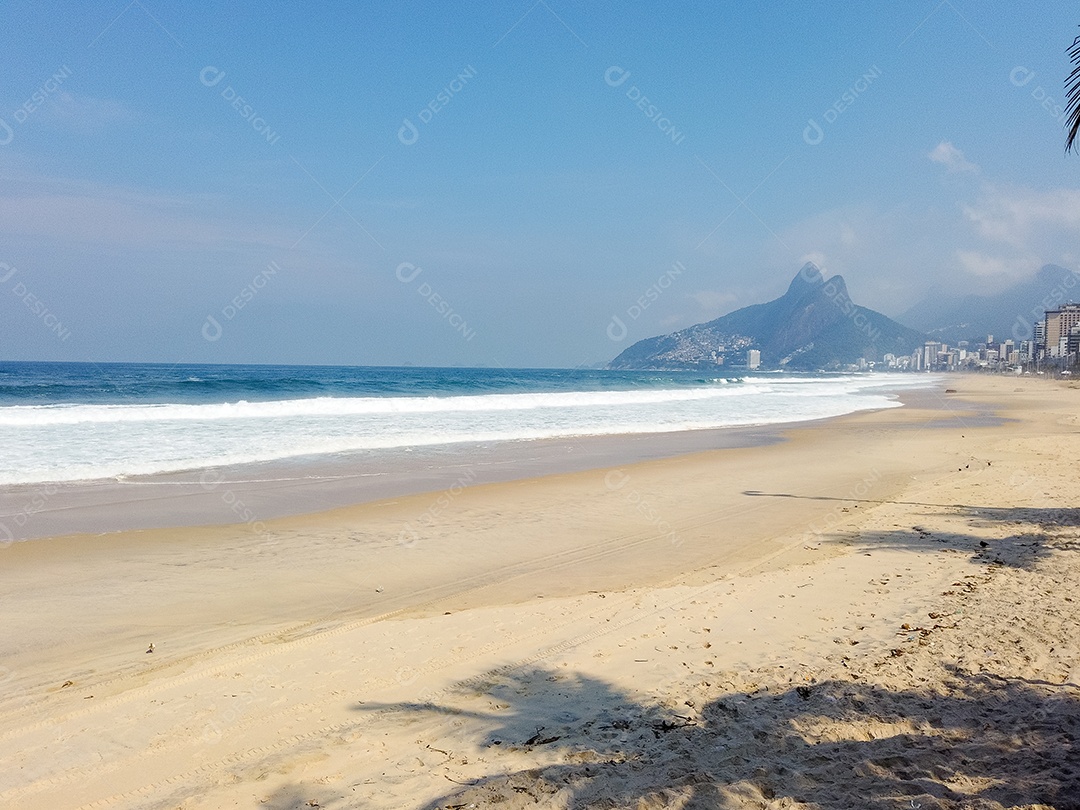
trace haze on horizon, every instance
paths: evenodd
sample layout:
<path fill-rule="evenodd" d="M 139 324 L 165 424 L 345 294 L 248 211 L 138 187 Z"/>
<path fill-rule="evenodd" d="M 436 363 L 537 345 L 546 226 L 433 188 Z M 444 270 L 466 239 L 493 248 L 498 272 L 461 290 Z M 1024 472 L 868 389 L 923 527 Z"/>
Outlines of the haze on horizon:
<path fill-rule="evenodd" d="M 90 7 L 22 0 L 6 5 L 0 39 L 6 62 L 0 110 L 0 359 L 385 365 L 572 366 L 605 362 L 639 339 L 688 326 L 779 295 L 808 259 L 843 277 L 857 302 L 895 317 L 936 287 L 949 292 L 996 292 L 1051 263 L 1080 271 L 1080 158 L 1063 154 L 1063 81 L 1079 18 L 1065 0 L 1040 3 L 1038 11 L 1002 1 L 928 0 L 905 4 L 788 3 L 764 9 L 729 2 L 598 7 L 573 0 L 528 0 L 512 4 L 332 3 L 311 9 L 265 1 L 243 12 L 218 1 L 196 7 L 160 0 L 117 0 Z M 616 314 L 628 328 L 620 341 L 607 329 Z"/>

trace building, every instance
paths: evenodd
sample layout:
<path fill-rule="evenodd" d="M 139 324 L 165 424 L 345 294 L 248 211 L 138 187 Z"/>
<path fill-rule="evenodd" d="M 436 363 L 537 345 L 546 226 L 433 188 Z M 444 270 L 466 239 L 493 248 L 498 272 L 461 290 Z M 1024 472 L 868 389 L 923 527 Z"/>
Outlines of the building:
<path fill-rule="evenodd" d="M 1080 350 L 1080 324 L 1071 328 L 1065 340 L 1065 356 L 1069 356 L 1077 354 Z"/>
<path fill-rule="evenodd" d="M 760 367 L 760 350 L 749 349 L 747 353 L 747 365 L 748 369 L 753 370 Z"/>
<path fill-rule="evenodd" d="M 920 367 L 923 370 L 932 370 L 937 362 L 937 357 L 939 352 L 942 348 L 942 343 L 931 341 L 927 341 L 923 347 L 923 355 Z"/>
<path fill-rule="evenodd" d="M 1043 344 L 1047 354 L 1051 357 L 1061 357 L 1067 354 L 1067 340 L 1072 329 L 1080 324 L 1080 304 L 1069 303 L 1056 310 L 1049 310 L 1045 312 Z"/>

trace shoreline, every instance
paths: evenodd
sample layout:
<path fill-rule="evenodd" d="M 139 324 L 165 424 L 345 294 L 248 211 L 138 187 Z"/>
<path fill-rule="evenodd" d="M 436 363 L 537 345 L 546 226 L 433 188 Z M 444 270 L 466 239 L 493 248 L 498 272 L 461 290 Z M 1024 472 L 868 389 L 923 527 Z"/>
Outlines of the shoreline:
<path fill-rule="evenodd" d="M 828 530 L 847 509 L 827 497 L 852 497 L 870 485 L 880 498 L 898 493 L 922 462 L 886 454 L 870 463 L 863 455 L 872 434 L 885 446 L 908 443 L 927 429 L 939 434 L 975 423 L 998 424 L 983 408 L 963 400 L 958 413 L 942 392 L 925 389 L 905 407 L 853 413 L 781 432 L 776 443 L 696 452 L 619 465 L 421 493 L 240 524 L 201 524 L 105 533 L 78 533 L 10 544 L 0 550 L 7 572 L 33 571 L 39 578 L 28 588 L 38 606 L 26 611 L 25 633 L 41 623 L 33 648 L 83 643 L 83 635 L 63 628 L 67 605 L 49 595 L 50 582 L 63 581 L 70 599 L 94 601 L 100 579 L 115 580 L 114 562 L 122 559 L 137 579 L 101 618 L 101 638 L 121 630 L 132 639 L 153 631 L 127 622 L 128 613 L 152 615 L 163 601 L 185 606 L 194 624 L 210 626 L 219 620 L 238 571 L 265 585 L 249 595 L 242 612 L 232 614 L 231 623 L 290 628 L 298 616 L 375 616 L 420 608 L 437 612 L 447 599 L 458 609 L 543 596 L 565 596 L 590 588 L 613 589 L 654 586 L 670 578 L 712 569 L 718 573 L 783 552 L 793 534 L 797 547 L 816 530 Z M 718 525 L 732 542 L 717 550 L 711 541 Z M 506 536 L 507 521 L 533 529 Z M 178 647 L 181 656 L 202 642 L 193 637 Z M 291 599 L 282 604 L 277 593 L 288 593 Z M 926 453 L 940 452 L 926 441 Z M 505 511 L 513 503 L 516 518 Z"/>
<path fill-rule="evenodd" d="M 4 549 L 4 682 L 0 703 L 0 736 L 15 754 L 0 787 L 0 803 L 49 806 L 221 807 L 225 806 L 436 807 L 463 802 L 512 810 L 563 796 L 612 795 L 620 808 L 658 790 L 719 790 L 732 808 L 757 807 L 770 796 L 832 796 L 823 790 L 870 792 L 887 783 L 872 749 L 843 749 L 830 766 L 785 745 L 726 739 L 725 734 L 771 734 L 774 713 L 789 706 L 795 730 L 828 720 L 833 737 L 854 734 L 825 698 L 876 705 L 884 691 L 849 694 L 833 683 L 893 690 L 903 715 L 919 716 L 919 700 L 953 689 L 943 715 L 1006 711 L 999 701 L 971 710 L 939 670 L 944 664 L 1056 683 L 1080 676 L 1080 647 L 1049 625 L 1077 612 L 1066 600 L 1046 614 L 1045 600 L 1070 594 L 1071 563 L 1046 539 L 1080 523 L 1054 496 L 1076 485 L 1075 465 L 1061 463 L 1080 450 L 1075 389 L 970 378 L 903 408 L 858 413 L 792 430 L 784 441 L 467 488 L 444 502 L 430 493 L 268 521 L 265 538 L 237 526 L 187 527 L 13 544 Z M 901 794 L 944 809 L 937 783 L 947 758 Z M 922 731 L 897 725 L 885 712 L 866 720 L 888 739 Z M 900 771 L 923 768 L 916 746 L 889 754 Z M 783 773 L 824 773 L 821 788 L 790 787 Z M 1021 630 L 1049 643 L 1039 652 L 1006 641 Z M 740 724 L 713 720 L 718 706 L 739 707 Z M 1025 693 L 1012 723 L 1031 715 L 1034 697 Z M 732 752 L 753 749 L 757 764 L 745 770 Z M 806 699 L 821 721 L 794 714 Z M 537 743 L 538 726 L 559 741 Z M 943 756 L 964 743 L 953 735 Z"/>
<path fill-rule="evenodd" d="M 296 459 L 113 479 L 0 486 L 0 542 L 19 542 L 76 534 L 103 534 L 146 529 L 215 525 L 254 525 L 280 518 L 475 485 L 507 482 L 726 449 L 761 446 L 783 441 L 788 433 L 882 409 L 871 409 L 822 419 L 664 433 L 621 434 L 478 444 L 462 444 L 374 454 L 343 454 L 312 459 Z M 904 406 L 926 404 L 925 392 L 941 384 L 936 378 L 925 388 L 904 388 L 892 392 Z"/>

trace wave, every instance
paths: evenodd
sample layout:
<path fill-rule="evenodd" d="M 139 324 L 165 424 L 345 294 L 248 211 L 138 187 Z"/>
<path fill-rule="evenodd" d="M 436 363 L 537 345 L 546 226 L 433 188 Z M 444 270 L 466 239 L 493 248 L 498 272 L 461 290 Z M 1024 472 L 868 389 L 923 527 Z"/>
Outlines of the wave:
<path fill-rule="evenodd" d="M 257 402 L 242 400 L 231 403 L 194 404 L 109 405 L 29 405 L 0 408 L 0 425 L 17 426 L 65 425 L 87 423 L 140 422 L 354 416 L 388 414 L 433 414 L 438 413 L 520 411 L 553 408 L 585 408 L 627 405 L 651 405 L 692 401 L 764 392 L 764 386 L 747 385 L 734 387 L 512 394 L 495 394 L 430 397 L 325 397 Z"/>
<path fill-rule="evenodd" d="M 869 398 L 863 402 L 845 407 L 833 406 L 796 414 L 786 413 L 729 415 L 715 419 L 681 419 L 669 421 L 565 425 L 437 432 L 407 432 L 315 438 L 307 436 L 253 435 L 244 450 L 223 453 L 210 451 L 194 442 L 183 458 L 148 459 L 146 452 L 149 448 L 132 446 L 121 456 L 104 463 L 99 459 L 36 468 L 26 467 L 18 472 L 0 473 L 0 485 L 103 479 L 173 473 L 228 466 L 264 463 L 313 456 L 329 456 L 359 452 L 442 447 L 459 444 L 467 445 L 640 434 L 654 434 L 786 423 L 837 416 L 862 410 L 901 407 L 899 402 L 882 398 Z"/>
<path fill-rule="evenodd" d="M 23 405 L 0 407 L 0 485 L 120 478 L 319 456 L 386 451 L 392 453 L 451 445 L 670 432 L 785 423 L 831 417 L 862 410 L 898 407 L 894 390 L 928 384 L 929 378 L 874 378 L 850 376 L 772 379 L 750 377 L 687 387 L 424 396 L 315 397 L 257 402 L 204 403 Z M 371 468 L 358 461 L 357 471 Z"/>
<path fill-rule="evenodd" d="M 713 378 L 710 385 L 680 388 L 477 394 L 434 396 L 383 396 L 365 397 L 321 396 L 293 399 L 201 403 L 77 404 L 19 405 L 0 407 L 0 426 L 23 427 L 93 423 L 199 421 L 335 417 L 402 414 L 474 413 L 673 404 L 767 393 L 812 397 L 836 396 L 886 386 L 893 388 L 906 387 L 917 382 L 860 377 L 836 377 L 775 380 L 732 378 Z"/>

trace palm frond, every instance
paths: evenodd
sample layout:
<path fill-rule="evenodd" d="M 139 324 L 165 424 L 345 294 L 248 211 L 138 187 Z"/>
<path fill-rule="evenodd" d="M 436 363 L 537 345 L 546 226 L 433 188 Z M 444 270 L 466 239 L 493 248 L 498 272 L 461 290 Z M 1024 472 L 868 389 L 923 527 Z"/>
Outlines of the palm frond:
<path fill-rule="evenodd" d="M 1066 110 L 1068 115 L 1066 122 L 1067 131 L 1066 152 L 1072 150 L 1074 146 L 1080 149 L 1080 143 L 1077 143 L 1078 131 L 1080 131 L 1080 35 L 1074 41 L 1068 52 L 1070 59 L 1074 66 L 1065 83 L 1067 106 Z"/>

